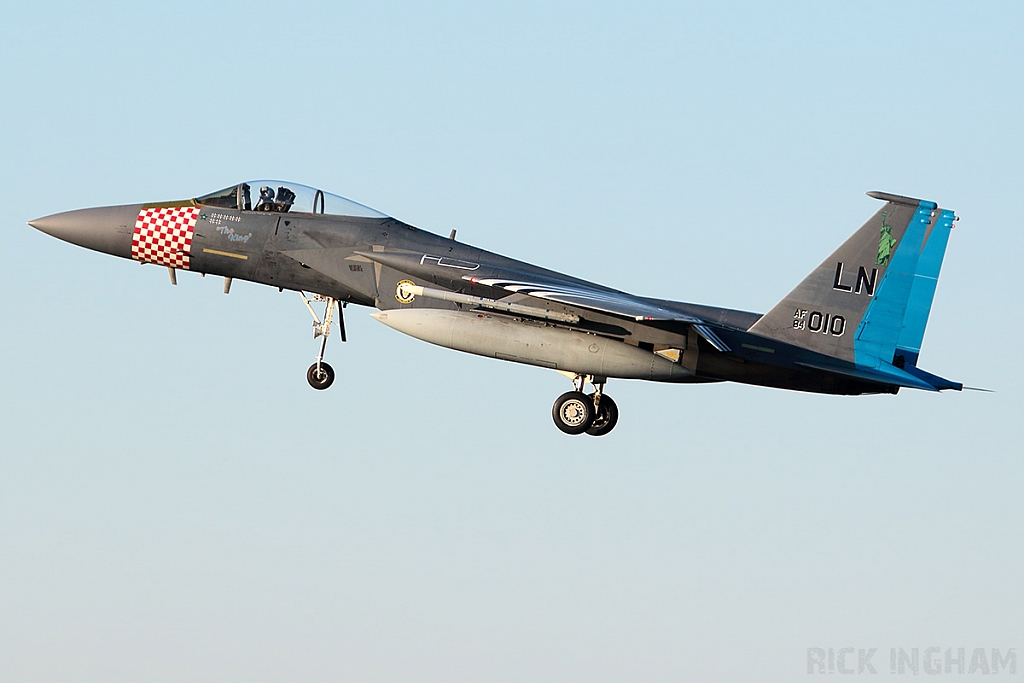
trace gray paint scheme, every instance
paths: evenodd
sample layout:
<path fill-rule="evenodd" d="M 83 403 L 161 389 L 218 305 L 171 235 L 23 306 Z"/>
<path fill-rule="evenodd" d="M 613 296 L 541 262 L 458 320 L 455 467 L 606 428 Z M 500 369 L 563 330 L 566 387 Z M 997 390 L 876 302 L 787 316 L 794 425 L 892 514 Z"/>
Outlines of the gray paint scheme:
<path fill-rule="evenodd" d="M 692 380 L 694 373 L 680 364 L 626 343 L 573 330 L 566 330 L 540 321 L 522 320 L 498 314 L 429 308 L 386 310 L 371 315 L 379 321 L 401 332 L 430 343 L 478 355 L 554 369 L 596 376 L 674 382 L 683 382 Z"/>
<path fill-rule="evenodd" d="M 39 230 L 63 240 L 93 250 L 125 258 L 131 259 L 132 236 L 137 218 L 143 205 L 139 204 L 82 209 L 60 213 L 36 219 L 28 224 Z"/>
<path fill-rule="evenodd" d="M 876 264 L 880 224 L 885 213 L 885 223 L 891 226 L 892 238 L 901 243 L 917 208 L 903 203 L 889 202 L 880 209 L 854 234 L 772 309 L 749 328 L 750 332 L 792 344 L 799 345 L 854 363 L 854 333 L 872 299 L 873 292 L 885 276 L 888 266 Z M 798 310 L 817 310 L 843 316 L 846 328 L 841 336 L 827 335 L 808 335 L 793 326 L 794 314 Z M 865 269 L 870 279 L 863 278 L 857 264 L 868 264 Z"/>
<path fill-rule="evenodd" d="M 333 216 L 320 214 L 263 212 L 202 205 L 196 200 L 166 204 L 201 208 L 192 245 L 190 270 L 333 297 L 342 302 L 375 307 L 382 311 L 432 309 L 437 313 L 422 315 L 397 314 L 390 317 L 393 326 L 406 332 L 418 325 L 417 337 L 463 351 L 584 374 L 663 381 L 733 381 L 805 391 L 842 394 L 895 393 L 900 386 L 919 386 L 901 375 L 868 372 L 854 366 L 853 331 L 872 298 L 836 288 L 836 261 L 852 265 L 845 277 L 855 277 L 857 264 L 874 263 L 879 220 L 884 211 L 894 238 L 901 243 L 915 209 L 907 198 L 885 195 L 886 205 L 767 314 L 636 296 L 493 253 L 413 227 L 391 218 Z M 132 227 L 142 204 L 65 212 L 33 221 L 29 224 L 62 240 L 125 258 L 131 258 Z M 404 280 L 456 292 L 554 310 L 580 318 L 577 324 L 532 320 L 526 315 L 505 315 L 489 310 L 471 311 L 459 304 L 421 296 L 404 305 L 396 297 L 397 284 Z M 793 326 L 794 310 L 813 307 L 845 315 L 850 332 L 839 337 L 801 335 Z M 693 329 L 696 322 L 707 327 L 730 351 L 718 351 Z M 589 338 L 602 350 L 600 362 L 585 350 Z M 527 343 L 546 350 L 534 358 L 523 350 Z M 875 284 L 885 275 L 885 266 L 879 266 Z M 943 379 L 941 388 L 961 387 Z"/>

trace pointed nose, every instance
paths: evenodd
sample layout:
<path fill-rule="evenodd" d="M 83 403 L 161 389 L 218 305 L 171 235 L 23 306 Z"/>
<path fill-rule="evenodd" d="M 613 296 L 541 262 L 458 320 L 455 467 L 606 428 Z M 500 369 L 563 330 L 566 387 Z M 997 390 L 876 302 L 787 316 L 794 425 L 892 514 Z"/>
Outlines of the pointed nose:
<path fill-rule="evenodd" d="M 142 205 L 132 205 L 83 209 L 55 214 L 32 220 L 27 223 L 34 228 L 59 239 L 90 249 L 131 259 L 131 242 L 135 224 Z"/>

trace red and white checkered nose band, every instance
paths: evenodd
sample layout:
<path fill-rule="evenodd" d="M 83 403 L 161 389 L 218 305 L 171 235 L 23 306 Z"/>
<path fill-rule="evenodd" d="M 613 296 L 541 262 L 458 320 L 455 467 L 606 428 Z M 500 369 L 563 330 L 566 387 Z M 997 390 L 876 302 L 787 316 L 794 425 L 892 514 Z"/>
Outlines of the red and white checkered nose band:
<path fill-rule="evenodd" d="M 144 263 L 151 263 L 185 269 L 189 269 L 189 259 L 194 231 L 200 211 L 199 207 L 143 208 L 137 219 L 132 240 L 132 258 Z"/>

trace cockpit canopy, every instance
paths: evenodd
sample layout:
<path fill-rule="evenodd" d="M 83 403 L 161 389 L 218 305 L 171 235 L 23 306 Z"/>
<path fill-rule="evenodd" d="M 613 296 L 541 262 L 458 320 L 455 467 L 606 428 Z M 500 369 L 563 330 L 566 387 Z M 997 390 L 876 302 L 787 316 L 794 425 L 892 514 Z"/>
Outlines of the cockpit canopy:
<path fill-rule="evenodd" d="M 196 202 L 203 205 L 248 211 L 260 211 L 284 213 L 305 213 L 374 218 L 388 218 L 385 214 L 346 198 L 303 185 L 286 181 L 268 180 L 257 180 L 238 184 L 213 193 L 196 198 Z"/>

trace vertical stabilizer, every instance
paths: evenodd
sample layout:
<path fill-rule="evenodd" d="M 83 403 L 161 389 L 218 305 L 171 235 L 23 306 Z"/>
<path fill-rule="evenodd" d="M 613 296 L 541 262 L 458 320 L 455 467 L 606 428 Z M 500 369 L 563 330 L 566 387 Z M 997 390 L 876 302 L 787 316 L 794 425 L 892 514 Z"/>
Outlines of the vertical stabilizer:
<path fill-rule="evenodd" d="M 868 195 L 887 203 L 778 304 L 750 328 L 750 332 L 789 343 L 866 367 L 879 367 L 893 362 L 898 343 L 916 361 L 950 227 L 954 218 L 952 212 L 939 210 L 934 202 L 871 191 Z"/>
<path fill-rule="evenodd" d="M 926 234 L 914 278 L 902 328 L 896 346 L 896 355 L 903 357 L 905 363 L 916 366 L 931 308 L 949 236 L 956 220 L 954 212 L 947 210 L 942 210 L 936 223 Z"/>

